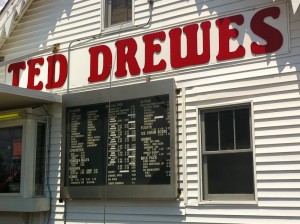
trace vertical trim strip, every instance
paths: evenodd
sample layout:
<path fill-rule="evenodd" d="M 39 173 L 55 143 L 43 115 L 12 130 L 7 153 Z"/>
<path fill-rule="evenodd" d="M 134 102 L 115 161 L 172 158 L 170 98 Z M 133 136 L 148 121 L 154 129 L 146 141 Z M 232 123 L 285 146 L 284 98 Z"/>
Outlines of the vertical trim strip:
<path fill-rule="evenodd" d="M 183 172 L 183 186 L 184 200 L 184 204 L 187 204 L 188 202 L 188 198 L 187 193 L 188 195 L 187 186 L 188 188 L 187 179 L 187 155 L 186 148 L 187 150 L 186 135 L 187 135 L 186 132 L 186 91 L 185 87 L 182 87 L 182 127 L 182 150 Z"/>
<path fill-rule="evenodd" d="M 251 127 L 251 144 L 253 155 L 253 166 L 254 190 L 254 198 L 257 203 L 258 201 L 258 197 L 257 180 L 256 161 L 256 155 L 255 138 L 255 129 L 254 124 L 255 126 L 254 117 L 254 103 L 255 102 L 251 101 L 251 119 L 250 117 Z"/>

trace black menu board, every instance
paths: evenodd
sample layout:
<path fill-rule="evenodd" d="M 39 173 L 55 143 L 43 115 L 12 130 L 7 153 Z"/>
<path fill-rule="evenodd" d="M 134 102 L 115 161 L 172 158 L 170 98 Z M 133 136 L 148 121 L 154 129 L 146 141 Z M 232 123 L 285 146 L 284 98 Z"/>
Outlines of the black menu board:
<path fill-rule="evenodd" d="M 68 153 L 67 157 L 68 163 L 68 169 L 67 178 L 69 186 L 83 186 L 111 185 L 125 185 L 166 184 L 170 184 L 170 129 L 169 106 L 169 95 L 162 95 L 160 96 L 155 96 L 116 102 L 82 106 L 67 108 L 67 130 L 66 139 Z"/>
<path fill-rule="evenodd" d="M 176 197 L 176 181 L 175 111 L 175 84 L 173 79 L 168 79 L 124 86 L 73 93 L 63 94 L 63 112 L 62 165 L 61 197 L 78 199 L 97 198 L 141 198 L 172 199 Z"/>
<path fill-rule="evenodd" d="M 68 180 L 70 186 L 87 185 L 100 185 L 104 182 L 105 167 L 102 161 L 105 159 L 104 141 L 105 141 L 103 132 L 105 127 L 102 117 L 104 116 L 104 111 L 100 110 L 97 106 L 89 106 L 87 107 L 77 107 L 68 109 L 67 124 L 67 135 L 68 163 Z"/>

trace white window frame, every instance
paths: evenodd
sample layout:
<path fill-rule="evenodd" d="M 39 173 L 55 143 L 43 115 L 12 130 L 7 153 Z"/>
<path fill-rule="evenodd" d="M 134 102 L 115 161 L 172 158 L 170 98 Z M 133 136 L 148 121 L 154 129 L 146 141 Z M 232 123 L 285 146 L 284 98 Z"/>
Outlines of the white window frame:
<path fill-rule="evenodd" d="M 13 127 L 22 126 L 22 147 L 21 170 L 20 193 L 0 193 L 0 211 L 45 211 L 49 209 L 49 198 L 45 196 L 46 182 L 44 184 L 44 195 L 35 195 L 35 186 L 36 162 L 36 158 L 37 122 L 46 123 L 46 146 L 47 144 L 48 133 L 47 122 L 44 116 L 31 115 L 32 110 L 31 108 L 27 110 L 1 111 L 0 114 L 5 113 L 14 113 L 19 112 L 26 115 L 20 118 L 4 120 L 0 120 L 0 128 Z M 47 155 L 45 151 L 45 166 L 46 164 L 46 159 Z M 44 174 L 46 179 L 46 166 Z"/>
<path fill-rule="evenodd" d="M 102 18 L 101 16 L 102 22 L 102 30 L 109 31 L 116 30 L 125 29 L 129 27 L 133 26 L 134 22 L 134 18 L 135 0 L 132 0 L 132 17 L 130 21 L 125 21 L 118 24 L 112 25 L 108 25 L 107 22 L 109 16 L 111 17 L 111 12 L 107 17 L 107 1 L 109 0 L 102 0 L 102 8 L 101 13 L 102 11 Z M 110 20 L 111 22 L 111 19 Z"/>
<path fill-rule="evenodd" d="M 225 103 L 211 104 L 200 106 L 196 108 L 197 114 L 197 132 L 198 139 L 197 137 L 198 144 L 197 142 L 198 148 L 198 158 L 199 164 L 198 162 L 199 178 L 199 187 L 198 202 L 201 204 L 258 204 L 257 192 L 256 169 L 255 163 L 256 164 L 255 156 L 256 152 L 255 148 L 254 127 L 254 114 L 253 109 L 254 105 L 252 100 L 247 100 L 245 101 L 237 101 L 229 102 Z M 201 112 L 203 111 L 212 110 L 221 111 L 227 108 L 236 108 L 244 106 L 249 106 L 250 112 L 250 143 L 253 159 L 253 176 L 254 192 L 249 198 L 245 197 L 240 197 L 234 194 L 233 195 L 227 194 L 224 196 L 216 197 L 212 197 L 208 200 L 204 199 L 205 194 L 203 185 L 204 187 L 203 162 L 202 158 L 203 152 L 203 144 L 202 139 L 203 133 Z"/>

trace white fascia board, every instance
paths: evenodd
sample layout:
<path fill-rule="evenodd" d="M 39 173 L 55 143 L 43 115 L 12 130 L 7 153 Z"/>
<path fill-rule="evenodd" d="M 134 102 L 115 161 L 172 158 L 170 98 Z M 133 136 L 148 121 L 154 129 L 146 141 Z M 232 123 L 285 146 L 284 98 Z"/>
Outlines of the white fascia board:
<path fill-rule="evenodd" d="M 44 104 L 57 103 L 61 103 L 62 101 L 62 96 L 54 93 L 45 92 L 16 87 L 3 84 L 0 84 L 0 110 L 6 110 L 22 108 L 40 105 Z"/>
<path fill-rule="evenodd" d="M 32 2 L 34 0 L 10 0 L 7 4 L 5 8 L 1 11 L 0 18 L 0 34 L 2 38 L 7 39 L 13 30 L 18 21 L 19 21 L 25 12 L 27 8 Z"/>
<path fill-rule="evenodd" d="M 13 197 L 8 196 L 4 197 L 1 197 L 0 204 L 0 211 L 3 212 L 40 212 L 49 211 L 50 209 L 50 198 L 43 197 L 29 198 Z"/>

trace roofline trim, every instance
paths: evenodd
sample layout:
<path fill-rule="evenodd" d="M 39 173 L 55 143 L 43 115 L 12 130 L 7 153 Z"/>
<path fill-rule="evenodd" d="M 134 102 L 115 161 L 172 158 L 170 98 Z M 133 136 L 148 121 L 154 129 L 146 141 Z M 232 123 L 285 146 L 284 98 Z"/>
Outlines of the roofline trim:
<path fill-rule="evenodd" d="M 9 0 L 6 4 L 4 8 L 2 10 L 0 14 L 0 37 L 6 39 L 8 38 L 16 25 L 26 11 L 27 9 L 33 1 L 34 0 Z"/>

